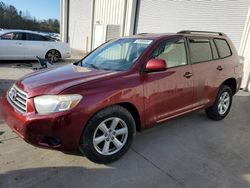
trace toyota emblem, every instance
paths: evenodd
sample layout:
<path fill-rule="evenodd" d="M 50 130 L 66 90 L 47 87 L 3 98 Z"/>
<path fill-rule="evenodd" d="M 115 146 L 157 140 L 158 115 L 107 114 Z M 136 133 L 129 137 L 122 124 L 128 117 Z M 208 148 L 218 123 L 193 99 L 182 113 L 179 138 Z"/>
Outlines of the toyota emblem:
<path fill-rule="evenodd" d="M 16 101 L 17 94 L 16 90 L 15 90 L 12 88 L 9 93 L 9 95 L 12 100 Z"/>

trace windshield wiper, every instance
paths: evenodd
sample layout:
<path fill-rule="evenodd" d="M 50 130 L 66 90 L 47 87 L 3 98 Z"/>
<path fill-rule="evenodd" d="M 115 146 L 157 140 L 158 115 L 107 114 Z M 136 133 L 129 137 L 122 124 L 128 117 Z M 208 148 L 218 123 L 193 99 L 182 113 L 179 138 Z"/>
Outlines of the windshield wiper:
<path fill-rule="evenodd" d="M 93 64 L 87 64 L 89 65 L 93 68 L 98 70 L 99 68 Z"/>
<path fill-rule="evenodd" d="M 93 68 L 98 70 L 100 68 L 98 67 L 93 64 L 84 62 L 85 64 Z"/>

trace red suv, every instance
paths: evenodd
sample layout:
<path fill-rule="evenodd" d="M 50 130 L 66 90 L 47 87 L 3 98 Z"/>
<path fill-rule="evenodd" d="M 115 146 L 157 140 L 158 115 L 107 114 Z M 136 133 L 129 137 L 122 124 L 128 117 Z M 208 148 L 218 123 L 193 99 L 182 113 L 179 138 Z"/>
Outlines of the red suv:
<path fill-rule="evenodd" d="M 232 96 L 239 90 L 242 78 L 242 65 L 233 44 L 225 34 L 212 32 L 190 31 L 182 31 L 176 34 L 139 34 L 135 36 L 117 39 L 107 42 L 78 62 L 61 67 L 32 73 L 17 81 L 6 94 L 1 101 L 3 115 L 9 127 L 30 144 L 41 147 L 61 150 L 78 149 L 89 159 L 98 163 L 107 163 L 117 160 L 127 151 L 132 142 L 136 132 L 153 126 L 172 118 L 197 110 L 204 109 L 209 117 L 215 120 L 222 120 L 229 112 L 232 102 Z"/>

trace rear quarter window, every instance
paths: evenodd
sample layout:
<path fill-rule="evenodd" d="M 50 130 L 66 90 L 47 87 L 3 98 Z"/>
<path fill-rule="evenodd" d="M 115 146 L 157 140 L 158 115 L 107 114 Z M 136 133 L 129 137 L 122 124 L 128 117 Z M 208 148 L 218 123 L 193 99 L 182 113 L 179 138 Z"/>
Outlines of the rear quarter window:
<path fill-rule="evenodd" d="M 208 61 L 212 60 L 213 58 L 211 47 L 209 39 L 208 39 L 193 38 L 189 39 L 189 46 L 190 50 L 191 60 L 192 63 L 196 63 Z"/>
<path fill-rule="evenodd" d="M 217 49 L 213 40 L 210 40 L 211 48 L 212 48 L 213 56 L 214 59 L 218 59 L 219 57 Z"/>
<path fill-rule="evenodd" d="M 217 47 L 220 57 L 223 58 L 230 56 L 231 56 L 232 52 L 231 54 L 231 50 L 226 40 L 222 39 L 214 39 L 214 41 Z"/>

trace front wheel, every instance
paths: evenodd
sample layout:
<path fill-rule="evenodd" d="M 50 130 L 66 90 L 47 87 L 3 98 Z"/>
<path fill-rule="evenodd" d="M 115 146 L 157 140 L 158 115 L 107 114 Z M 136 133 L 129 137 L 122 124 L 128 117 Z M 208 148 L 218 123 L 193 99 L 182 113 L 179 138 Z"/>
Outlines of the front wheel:
<path fill-rule="evenodd" d="M 80 145 L 79 149 L 87 158 L 94 162 L 99 163 L 110 163 L 120 158 L 127 151 L 129 147 L 132 143 L 135 133 L 135 122 L 131 114 L 124 108 L 118 105 L 114 105 L 103 110 L 97 113 L 88 123 L 81 137 Z"/>
<path fill-rule="evenodd" d="M 225 118 L 229 112 L 231 107 L 232 101 L 232 96 L 233 96 L 231 88 L 225 85 L 222 85 L 219 91 L 216 99 L 214 105 L 206 109 L 206 113 L 208 116 L 210 118 L 214 120 L 221 120 Z"/>

